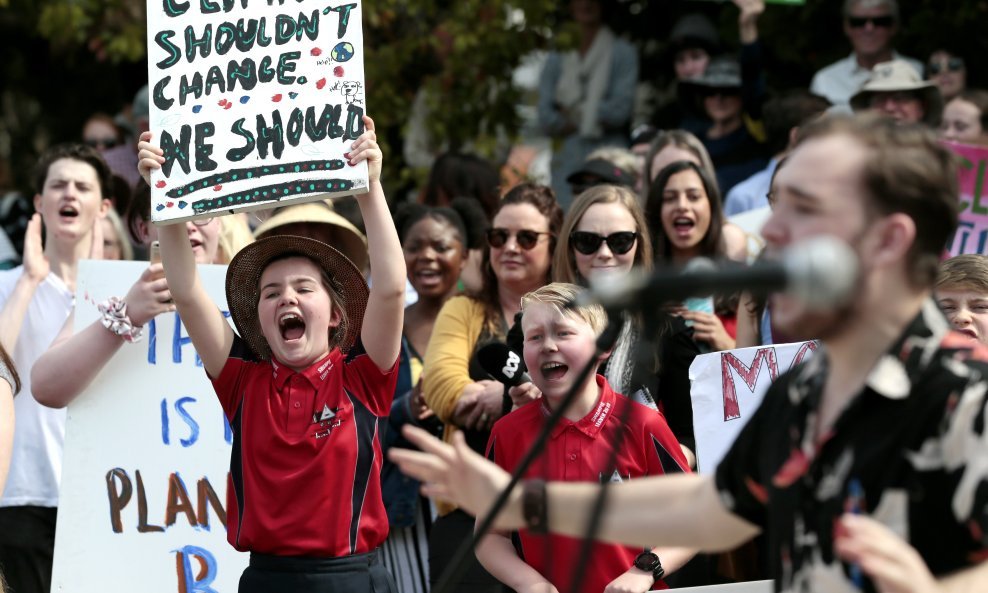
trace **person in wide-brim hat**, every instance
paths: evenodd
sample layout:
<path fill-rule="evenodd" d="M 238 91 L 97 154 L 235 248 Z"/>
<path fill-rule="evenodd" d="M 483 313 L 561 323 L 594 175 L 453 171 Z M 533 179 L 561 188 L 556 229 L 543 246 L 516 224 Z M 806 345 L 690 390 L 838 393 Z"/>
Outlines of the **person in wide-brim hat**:
<path fill-rule="evenodd" d="M 260 282 L 264 270 L 273 262 L 294 257 L 303 257 L 313 262 L 323 274 L 323 283 L 331 295 L 332 306 L 340 309 L 341 322 L 330 335 L 330 350 L 335 346 L 346 352 L 356 341 L 360 332 L 369 292 L 362 274 L 352 262 L 338 250 L 314 239 L 291 235 L 277 235 L 259 240 L 242 249 L 229 264 L 226 277 L 226 295 L 231 316 L 240 336 L 262 360 L 271 359 L 271 351 L 261 329 L 258 310 L 261 289 Z"/>
<path fill-rule="evenodd" d="M 891 117 L 902 123 L 916 123 L 921 122 L 934 127 L 939 125 L 943 109 L 943 99 L 935 82 L 923 80 L 913 67 L 903 60 L 893 60 L 875 65 L 869 78 L 850 100 L 850 104 L 855 111 L 874 109 Z"/>
<path fill-rule="evenodd" d="M 717 89 L 736 90 L 739 94 L 743 85 L 740 65 L 737 60 L 726 56 L 721 56 L 711 61 L 702 76 L 693 79 L 680 81 L 680 85 L 691 90 Z"/>
<path fill-rule="evenodd" d="M 261 239 L 277 235 L 294 235 L 303 236 L 318 240 L 331 246 L 341 252 L 361 271 L 365 271 L 368 264 L 368 253 L 366 239 L 362 232 L 347 219 L 336 212 L 331 199 L 313 201 L 301 204 L 295 204 L 277 209 L 272 216 L 259 225 L 254 231 L 254 238 Z"/>

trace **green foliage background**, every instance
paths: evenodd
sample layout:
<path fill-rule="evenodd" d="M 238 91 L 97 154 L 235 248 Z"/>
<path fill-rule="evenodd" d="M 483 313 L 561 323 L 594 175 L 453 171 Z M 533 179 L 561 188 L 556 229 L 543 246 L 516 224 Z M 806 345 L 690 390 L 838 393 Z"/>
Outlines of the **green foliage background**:
<path fill-rule="evenodd" d="M 511 135 L 517 128 L 518 92 L 509 85 L 511 72 L 529 51 L 573 40 L 565 25 L 566 3 L 548 0 L 364 0 L 368 108 L 382 130 L 389 184 L 411 185 L 416 176 L 400 162 L 401 140 L 412 100 L 420 88 L 426 89 L 433 115 L 429 123 L 431 134 L 455 147 L 469 141 L 492 157 L 497 133 Z M 82 122 L 93 111 L 117 112 L 146 81 L 145 4 L 139 0 L 0 0 L 0 37 L 3 49 L 0 61 L 0 189 L 16 188 L 29 192 L 29 171 L 38 154 L 52 143 L 77 139 Z M 760 23 L 771 87 L 778 89 L 807 85 L 814 70 L 850 52 L 840 28 L 840 0 L 810 0 L 802 7 L 770 5 Z M 900 0 L 904 20 L 896 46 L 905 54 L 922 58 L 941 45 L 967 57 L 973 85 L 988 86 L 985 68 L 978 64 L 986 49 L 984 29 L 988 19 L 988 0 Z M 718 24 L 728 47 L 736 46 L 736 9 L 728 2 L 685 0 L 612 0 L 607 16 L 616 30 L 633 38 L 642 51 L 642 78 L 661 82 L 670 70 L 664 51 L 666 37 L 677 16 L 692 11 L 707 12 Z"/>

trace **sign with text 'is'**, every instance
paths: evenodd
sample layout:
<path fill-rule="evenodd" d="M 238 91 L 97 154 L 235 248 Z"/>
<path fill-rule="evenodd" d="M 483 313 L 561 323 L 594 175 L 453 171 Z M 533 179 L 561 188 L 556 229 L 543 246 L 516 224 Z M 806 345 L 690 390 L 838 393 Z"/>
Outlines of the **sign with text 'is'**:
<path fill-rule="evenodd" d="M 53 573 L 52 592 L 81 593 L 140 591 L 146 593 L 235 593 L 248 558 L 226 542 L 226 497 L 232 434 L 208 378 L 176 313 L 162 314 L 146 327 L 142 341 L 122 346 L 87 390 L 68 407 Z M 95 304 L 111 296 L 123 296 L 147 266 L 146 262 L 83 261 L 80 265 L 76 299 L 75 332 L 100 318 Z M 204 285 L 216 303 L 225 309 L 225 266 L 199 266 Z"/>
<path fill-rule="evenodd" d="M 741 430 L 761 403 L 763 397 L 770 384 L 781 374 L 810 357 L 817 347 L 817 342 L 802 342 L 716 352 L 697 356 L 690 367 L 691 394 L 699 473 L 713 473 Z"/>
<path fill-rule="evenodd" d="M 364 131 L 365 104 L 361 0 L 148 0 L 148 59 L 152 140 L 164 150 L 165 164 L 152 174 L 152 220 L 159 224 L 315 199 L 323 194 L 343 195 L 367 192 L 367 163 L 349 166 L 347 154 L 353 141 Z"/>

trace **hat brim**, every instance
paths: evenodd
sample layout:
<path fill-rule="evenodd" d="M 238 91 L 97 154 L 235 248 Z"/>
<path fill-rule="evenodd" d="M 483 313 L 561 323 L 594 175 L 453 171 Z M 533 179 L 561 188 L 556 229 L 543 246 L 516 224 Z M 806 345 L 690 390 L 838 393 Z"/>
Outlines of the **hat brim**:
<path fill-rule="evenodd" d="M 720 89 L 741 90 L 743 86 L 741 79 L 732 77 L 713 77 L 709 78 L 704 78 L 679 81 L 679 84 L 687 90 L 697 91 L 699 90 Z"/>
<path fill-rule="evenodd" d="M 367 285 L 361 273 L 348 258 L 332 247 L 316 240 L 292 235 L 279 235 L 258 240 L 240 250 L 229 264 L 226 277 L 226 288 L 227 302 L 234 324 L 240 336 L 260 359 L 267 360 L 271 358 L 271 351 L 261 331 L 257 309 L 260 293 L 260 278 L 265 268 L 274 260 L 295 254 L 313 261 L 327 273 L 341 299 L 347 317 L 346 334 L 338 340 L 339 349 L 347 351 L 358 339 L 369 294 Z M 334 301 L 333 306 L 341 304 Z"/>

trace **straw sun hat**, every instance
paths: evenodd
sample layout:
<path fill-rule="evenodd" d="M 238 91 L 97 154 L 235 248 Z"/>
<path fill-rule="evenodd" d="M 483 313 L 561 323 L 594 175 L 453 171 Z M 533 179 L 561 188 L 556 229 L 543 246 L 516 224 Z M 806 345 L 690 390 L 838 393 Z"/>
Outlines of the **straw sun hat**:
<path fill-rule="evenodd" d="M 317 200 L 277 209 L 272 216 L 254 230 L 254 237 L 259 239 L 284 233 L 278 229 L 292 224 L 301 223 L 324 225 L 332 229 L 338 243 L 331 245 L 344 254 L 361 270 L 366 269 L 369 260 L 365 236 L 351 222 L 336 212 L 331 200 Z"/>
<path fill-rule="evenodd" d="M 229 264 L 226 277 L 226 294 L 231 316 L 240 336 L 260 358 L 266 360 L 271 358 L 271 351 L 261 331 L 257 308 L 260 295 L 260 278 L 265 268 L 274 260 L 296 255 L 313 260 L 320 269 L 324 270 L 342 299 L 333 298 L 333 306 L 342 306 L 345 311 L 346 322 L 337 328 L 335 336 L 342 333 L 335 343 L 345 352 L 356 342 L 360 331 L 369 293 L 367 285 L 361 273 L 352 262 L 336 249 L 316 240 L 292 235 L 279 235 L 259 240 L 243 248 Z"/>

